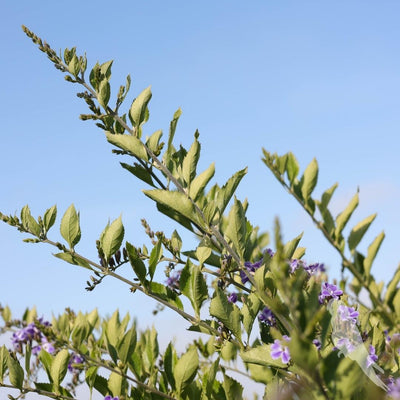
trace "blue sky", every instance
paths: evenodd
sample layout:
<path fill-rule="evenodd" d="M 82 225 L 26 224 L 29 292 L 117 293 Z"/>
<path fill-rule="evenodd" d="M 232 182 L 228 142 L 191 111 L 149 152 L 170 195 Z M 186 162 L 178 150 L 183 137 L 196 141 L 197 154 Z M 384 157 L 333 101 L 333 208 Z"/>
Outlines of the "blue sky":
<path fill-rule="evenodd" d="M 2 92 L 0 107 L 2 116 L 0 169 L 1 181 L 0 211 L 7 214 L 13 213 L 28 203 L 34 215 L 42 214 L 47 207 L 57 204 L 60 216 L 72 202 L 80 212 L 83 240 L 76 250 L 90 257 L 96 258 L 94 243 L 107 222 L 122 214 L 127 240 L 139 246 L 145 241 L 139 218 L 146 217 L 155 230 L 165 230 L 169 236 L 175 227 L 154 212 L 154 205 L 140 192 L 144 187 L 120 167 L 101 131 L 92 124 L 78 120 L 79 113 L 86 113 L 85 104 L 75 96 L 78 88 L 64 81 L 62 76 L 25 36 L 20 27 L 23 23 L 57 49 L 78 46 L 78 52 L 87 52 L 89 65 L 114 59 L 113 79 L 115 92 L 129 72 L 132 77 L 131 99 L 147 86 L 152 85 L 153 96 L 146 133 L 159 129 L 167 130 L 174 111 L 180 106 L 184 112 L 177 130 L 177 142 L 189 146 L 196 128 L 200 131 L 203 152 L 200 164 L 200 171 L 216 160 L 216 180 L 221 184 L 236 170 L 248 165 L 249 171 L 238 192 L 239 199 L 249 198 L 249 219 L 264 230 L 271 230 L 275 216 L 280 217 L 286 241 L 304 231 L 303 246 L 307 247 L 306 260 L 324 262 L 333 276 L 338 276 L 340 261 L 334 250 L 327 245 L 295 201 L 287 195 L 261 161 L 261 148 L 282 153 L 290 150 L 297 156 L 303 169 L 315 155 L 320 164 L 319 194 L 338 180 L 340 185 L 333 203 L 334 212 L 341 211 L 359 186 L 361 204 L 350 225 L 377 211 L 378 217 L 360 248 L 364 249 L 383 228 L 387 236 L 372 271 L 378 278 L 388 282 L 398 264 L 400 170 L 398 166 L 400 114 L 400 48 L 399 3 L 388 1 L 319 2 L 223 1 L 184 2 L 180 1 L 79 2 L 73 0 L 66 3 L 56 2 L 5 1 L 2 8 L 4 17 L 0 29 Z M 117 307 L 138 317 L 141 325 L 166 324 L 175 332 L 172 317 L 167 311 L 155 319 L 150 315 L 154 305 L 141 296 L 131 296 L 127 287 L 109 280 L 89 294 L 84 289 L 88 272 L 64 263 L 51 256 L 54 249 L 44 245 L 30 245 L 22 242 L 23 236 L 5 224 L 0 224 L 0 302 L 11 306 L 17 316 L 28 306 L 36 304 L 41 314 L 62 313 L 65 307 L 88 310 L 98 307 L 103 314 L 110 313 Z"/>

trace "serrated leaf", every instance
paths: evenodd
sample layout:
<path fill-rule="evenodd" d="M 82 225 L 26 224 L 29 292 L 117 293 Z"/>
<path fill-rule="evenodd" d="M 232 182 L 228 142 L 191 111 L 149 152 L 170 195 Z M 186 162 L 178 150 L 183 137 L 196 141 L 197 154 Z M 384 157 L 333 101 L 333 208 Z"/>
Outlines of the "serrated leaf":
<path fill-rule="evenodd" d="M 213 397 L 212 396 L 214 382 L 216 378 L 216 373 L 217 375 L 220 360 L 218 357 L 212 364 L 207 372 L 204 376 L 202 387 L 202 393 L 201 400 L 208 400 Z"/>
<path fill-rule="evenodd" d="M 203 303 L 208 297 L 208 288 L 206 282 L 202 273 L 199 267 L 192 264 L 189 259 L 181 273 L 179 281 L 179 287 L 181 291 L 190 301 L 197 317 L 201 316 L 200 315 L 200 309 Z"/>
<path fill-rule="evenodd" d="M 362 239 L 369 227 L 376 217 L 377 214 L 373 214 L 366 218 L 355 226 L 352 229 L 348 238 L 348 244 L 350 251 L 353 251 L 357 246 Z"/>
<path fill-rule="evenodd" d="M 241 342 L 241 335 L 240 312 L 237 306 L 228 302 L 227 297 L 224 291 L 223 292 L 220 288 L 216 288 L 215 295 L 211 301 L 210 308 L 210 315 L 215 317 L 225 325 L 235 336 Z"/>
<path fill-rule="evenodd" d="M 129 361 L 135 349 L 137 340 L 136 331 L 133 326 L 132 328 L 127 331 L 122 339 L 119 344 L 118 349 L 118 356 L 121 361 L 125 364 Z"/>
<path fill-rule="evenodd" d="M 142 284 L 143 285 L 147 284 L 146 283 L 146 269 L 145 265 L 141 259 L 140 258 L 136 248 L 133 246 L 128 242 L 126 242 L 126 248 L 128 255 L 129 260 L 132 267 L 136 275 Z"/>
<path fill-rule="evenodd" d="M 317 183 L 318 175 L 318 164 L 316 159 L 314 158 L 307 167 L 302 177 L 301 182 L 301 190 L 302 196 L 304 200 L 308 200 Z"/>
<path fill-rule="evenodd" d="M 226 400 L 242 400 L 243 386 L 238 382 L 232 378 L 224 374 L 224 378 L 223 387 L 225 392 Z"/>
<path fill-rule="evenodd" d="M 105 109 L 107 109 L 108 103 L 110 98 L 111 90 L 109 82 L 106 80 L 102 80 L 99 86 L 97 98 L 100 105 Z"/>
<path fill-rule="evenodd" d="M 261 301 L 255 293 L 251 293 L 246 299 L 241 310 L 243 325 L 246 333 L 249 338 L 256 318 L 261 305 Z"/>
<path fill-rule="evenodd" d="M 192 347 L 176 362 L 175 368 L 173 372 L 175 381 L 176 389 L 178 396 L 181 394 L 182 390 L 190 384 L 193 380 L 197 372 L 199 365 L 199 361 L 198 354 L 196 348 Z"/>
<path fill-rule="evenodd" d="M 217 197 L 217 206 L 221 214 L 223 213 L 226 207 L 231 199 L 237 188 L 240 182 L 247 172 L 247 167 L 238 171 L 227 181 L 223 187 L 218 190 Z"/>
<path fill-rule="evenodd" d="M 68 350 L 64 349 L 63 349 L 55 356 L 50 369 L 50 373 L 51 375 L 53 384 L 58 388 L 65 376 L 68 369 L 68 364 L 70 357 Z"/>
<path fill-rule="evenodd" d="M 289 152 L 287 156 L 286 168 L 286 172 L 289 180 L 291 184 L 293 184 L 299 172 L 299 165 L 297 160 L 293 153 Z"/>
<path fill-rule="evenodd" d="M 354 211 L 358 205 L 359 201 L 359 197 L 357 192 L 343 212 L 338 215 L 336 219 L 336 224 L 335 235 L 336 239 L 338 239 Z"/>
<path fill-rule="evenodd" d="M 77 213 L 73 204 L 67 209 L 62 218 L 60 228 L 60 232 L 62 236 L 68 243 L 71 249 L 78 243 L 81 237 L 81 233 L 79 219 L 79 213 Z"/>
<path fill-rule="evenodd" d="M 143 160 L 148 161 L 148 157 L 146 149 L 144 145 L 136 136 L 124 134 L 113 134 L 109 132 L 105 132 L 106 137 L 109 143 L 113 144 L 117 147 L 130 153 L 134 156 L 138 158 Z"/>
<path fill-rule="evenodd" d="M 22 389 L 24 378 L 24 372 L 18 361 L 13 358 L 14 357 L 8 356 L 8 360 L 9 380 L 13 386 L 19 389 Z"/>
<path fill-rule="evenodd" d="M 4 383 L 3 378 L 8 368 L 8 364 L 9 352 L 7 348 L 3 345 L 0 349 L 0 383 Z"/>
<path fill-rule="evenodd" d="M 184 159 L 182 165 L 182 170 L 183 178 L 187 185 L 189 186 L 192 181 L 196 175 L 196 170 L 197 164 L 199 159 L 201 146 L 196 137 Z"/>
<path fill-rule="evenodd" d="M 196 201 L 210 180 L 211 180 L 215 173 L 215 163 L 213 162 L 207 169 L 193 179 L 191 182 L 189 190 L 189 195 L 192 199 Z"/>
<path fill-rule="evenodd" d="M 67 253 L 55 253 L 54 256 L 63 260 L 71 264 L 79 266 L 86 268 L 90 270 L 94 270 L 93 269 L 87 261 L 75 254 Z"/>
<path fill-rule="evenodd" d="M 130 108 L 129 112 L 129 116 L 131 120 L 133 126 L 137 131 L 140 126 L 146 119 L 146 114 L 147 106 L 152 96 L 150 85 L 149 87 L 143 90 L 137 97 L 133 102 Z"/>
<path fill-rule="evenodd" d="M 183 310 L 183 305 L 178 295 L 173 291 L 167 287 L 159 283 L 155 282 L 151 282 L 150 287 L 151 292 L 155 294 L 162 299 L 168 302 L 174 306 L 181 310 Z"/>
<path fill-rule="evenodd" d="M 363 262 L 365 273 L 369 277 L 372 264 L 375 259 L 376 256 L 385 237 L 385 233 L 381 232 L 374 240 L 370 245 L 368 249 L 367 255 Z"/>
<path fill-rule="evenodd" d="M 150 255 L 149 262 L 149 271 L 150 279 L 152 280 L 158 263 L 163 253 L 162 245 L 161 241 L 158 241 L 156 245 L 153 248 Z"/>
<path fill-rule="evenodd" d="M 110 224 L 108 224 L 102 233 L 100 239 L 100 244 L 102 249 L 104 253 L 105 259 L 107 260 L 116 253 L 116 252 L 121 246 L 123 240 L 124 234 L 124 225 L 123 227 L 121 216 L 116 219 Z"/>
<path fill-rule="evenodd" d="M 190 199 L 184 194 L 180 192 L 175 191 L 171 191 L 159 189 L 155 189 L 153 190 L 145 190 L 143 191 L 145 195 L 158 203 L 167 207 L 177 212 L 192 221 L 197 221 L 198 219 L 193 205 Z"/>
<path fill-rule="evenodd" d="M 197 259 L 200 263 L 200 265 L 203 265 L 206 260 L 211 256 L 212 252 L 211 248 L 204 244 L 203 240 L 198 246 L 196 249 L 196 255 Z"/>
<path fill-rule="evenodd" d="M 57 212 L 57 208 L 56 205 L 55 205 L 48 209 L 47 209 L 43 217 L 43 222 L 46 233 L 54 224 L 56 219 Z"/>
<path fill-rule="evenodd" d="M 277 360 L 272 359 L 271 354 L 270 345 L 263 344 L 263 345 L 255 347 L 247 351 L 243 351 L 239 354 L 244 362 L 249 363 L 266 366 L 285 367 L 287 366 L 279 359 L 275 359 Z"/>
<path fill-rule="evenodd" d="M 123 377 L 119 374 L 115 372 L 112 372 L 109 377 L 108 382 L 108 387 L 113 396 L 120 396 L 122 391 L 123 385 Z"/>
<path fill-rule="evenodd" d="M 225 235 L 231 240 L 236 249 L 240 258 L 244 257 L 243 256 L 246 245 L 246 222 L 245 213 L 242 204 L 239 200 L 235 198 L 234 203 L 230 211 L 228 218 L 227 227 L 225 231 Z"/>

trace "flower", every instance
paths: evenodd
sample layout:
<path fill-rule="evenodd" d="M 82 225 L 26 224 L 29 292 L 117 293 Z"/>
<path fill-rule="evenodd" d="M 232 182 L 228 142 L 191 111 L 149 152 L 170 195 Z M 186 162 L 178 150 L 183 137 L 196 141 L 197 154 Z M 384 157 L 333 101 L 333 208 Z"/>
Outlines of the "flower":
<path fill-rule="evenodd" d="M 234 292 L 229 295 L 228 296 L 228 302 L 232 303 L 236 303 L 238 299 L 237 293 Z"/>
<path fill-rule="evenodd" d="M 112 395 L 108 395 L 106 396 L 105 396 L 104 400 L 119 400 L 119 397 L 118 396 L 114 397 L 110 396 Z"/>
<path fill-rule="evenodd" d="M 264 323 L 269 326 L 272 326 L 276 324 L 276 320 L 274 315 L 270 309 L 266 307 L 265 307 L 262 312 L 258 315 L 258 318 L 260 322 Z"/>
<path fill-rule="evenodd" d="M 247 283 L 249 280 L 249 279 L 246 274 L 242 269 L 240 272 L 240 277 L 243 284 Z"/>
<path fill-rule="evenodd" d="M 320 350 L 321 348 L 321 342 L 317 339 L 315 339 L 311 342 L 316 346 L 317 350 Z"/>
<path fill-rule="evenodd" d="M 81 364 L 84 362 L 84 358 L 79 354 L 75 353 L 71 355 L 68 365 L 68 370 L 72 373 L 79 373 L 80 371 L 81 370 L 77 368 L 76 369 L 75 364 Z"/>
<path fill-rule="evenodd" d="M 323 263 L 317 263 L 306 266 L 308 265 L 305 265 L 304 267 L 305 271 L 310 275 L 316 274 L 320 272 L 325 272 L 325 267 Z"/>
<path fill-rule="evenodd" d="M 357 318 L 359 314 L 353 307 L 348 307 L 344 305 L 340 305 L 337 310 L 338 310 L 338 314 L 342 321 L 349 321 L 353 323 L 355 323 L 357 322 Z"/>
<path fill-rule="evenodd" d="M 369 354 L 367 358 L 367 368 L 368 368 L 378 360 L 378 356 L 375 353 L 375 347 L 371 345 L 369 347 Z"/>
<path fill-rule="evenodd" d="M 253 263 L 249 262 L 245 262 L 244 265 L 249 272 L 253 272 L 254 273 L 262 264 L 263 260 L 259 260 L 258 262 Z"/>
<path fill-rule="evenodd" d="M 388 395 L 393 399 L 400 399 L 400 378 L 396 378 L 398 379 L 394 380 L 388 384 Z"/>
<path fill-rule="evenodd" d="M 323 282 L 325 283 L 322 283 L 321 291 L 319 295 L 319 301 L 321 305 L 325 300 L 335 299 L 339 299 L 343 292 L 342 290 L 338 289 L 336 285 L 327 283 L 328 282 Z"/>
<path fill-rule="evenodd" d="M 281 341 L 277 339 L 276 338 L 274 342 L 271 346 L 271 356 L 273 360 L 281 358 L 282 362 L 287 364 L 290 360 L 291 359 L 288 347 L 284 346 L 282 346 Z M 283 335 L 283 339 L 286 341 L 290 341 L 290 339 L 287 335 Z"/>
<path fill-rule="evenodd" d="M 178 271 L 174 271 L 171 273 L 170 274 L 166 281 L 166 285 L 172 290 L 177 289 L 179 289 L 179 282 L 181 274 L 182 271 L 180 270 Z"/>

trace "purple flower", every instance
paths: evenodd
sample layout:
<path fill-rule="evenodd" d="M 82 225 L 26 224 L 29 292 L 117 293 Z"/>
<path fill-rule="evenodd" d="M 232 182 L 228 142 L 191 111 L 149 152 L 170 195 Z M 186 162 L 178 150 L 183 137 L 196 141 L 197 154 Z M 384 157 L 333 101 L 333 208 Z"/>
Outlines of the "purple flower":
<path fill-rule="evenodd" d="M 343 294 L 342 290 L 338 289 L 336 285 L 327 283 L 328 282 L 323 282 L 325 283 L 322 283 L 321 291 L 319 295 L 319 301 L 321 305 L 325 300 L 335 299 L 339 299 L 342 294 Z"/>
<path fill-rule="evenodd" d="M 169 276 L 166 281 L 166 285 L 172 290 L 177 289 L 179 289 L 179 282 L 181 274 L 182 271 L 180 269 L 179 271 L 175 271 L 171 272 Z"/>
<path fill-rule="evenodd" d="M 309 275 L 317 274 L 317 273 L 321 272 L 325 272 L 325 267 L 323 263 L 316 263 L 307 266 L 306 264 L 304 267 L 304 268 Z"/>
<path fill-rule="evenodd" d="M 234 292 L 229 295 L 228 296 L 228 301 L 231 303 L 236 303 L 238 299 L 237 293 Z"/>
<path fill-rule="evenodd" d="M 282 346 L 281 341 L 277 339 L 276 338 L 274 342 L 271 346 L 271 356 L 273 360 L 281 358 L 282 362 L 287 364 L 290 360 L 291 359 L 288 347 L 284 346 Z M 283 335 L 283 339 L 286 341 L 290 341 L 290 339 L 287 335 Z"/>
<path fill-rule="evenodd" d="M 317 350 L 320 350 L 321 348 L 321 342 L 317 339 L 315 339 L 311 342 L 316 346 Z"/>
<path fill-rule="evenodd" d="M 391 398 L 396 399 L 400 399 L 400 378 L 396 378 L 398 379 L 394 380 L 388 384 L 388 394 Z"/>
<path fill-rule="evenodd" d="M 268 248 L 264 251 L 267 253 L 268 253 L 271 258 L 273 257 L 275 253 L 274 253 L 272 249 Z"/>
<path fill-rule="evenodd" d="M 367 368 L 368 368 L 378 360 L 378 356 L 375 353 L 375 347 L 371 345 L 369 347 L 369 354 L 367 358 Z"/>
<path fill-rule="evenodd" d="M 81 364 L 84 363 L 84 359 L 80 354 L 74 353 L 71 357 L 68 364 L 68 370 L 72 373 L 78 373 L 81 371 L 73 365 L 77 364 Z"/>
<path fill-rule="evenodd" d="M 339 355 L 341 354 L 345 354 L 343 348 L 344 346 L 349 354 L 355 350 L 355 346 L 349 338 L 339 338 L 336 343 L 337 347 L 335 345 L 334 349 L 340 349 L 340 351 Z"/>
<path fill-rule="evenodd" d="M 249 272 L 253 272 L 254 273 L 262 264 L 263 260 L 259 260 L 258 262 L 253 263 L 249 262 L 245 262 L 244 265 Z"/>
<path fill-rule="evenodd" d="M 242 269 L 240 272 L 240 277 L 243 284 L 247 283 L 249 280 L 249 279 L 246 274 Z"/>
<path fill-rule="evenodd" d="M 348 307 L 344 305 L 340 305 L 337 310 L 338 310 L 338 314 L 342 320 L 343 321 L 349 321 L 353 323 L 355 323 L 357 322 L 357 318 L 359 314 L 353 307 Z"/>
<path fill-rule="evenodd" d="M 290 259 L 289 265 L 290 269 L 290 273 L 294 273 L 301 265 L 304 269 L 306 265 L 304 261 L 297 259 L 292 259 L 291 261 Z"/>
<path fill-rule="evenodd" d="M 270 309 L 266 307 L 265 307 L 262 312 L 258 315 L 258 318 L 260 322 L 264 323 L 269 326 L 273 326 L 276 324 L 276 320 L 274 315 Z"/>
<path fill-rule="evenodd" d="M 104 400 L 119 400 L 119 397 L 118 396 L 114 397 L 113 397 L 109 395 L 108 395 L 106 396 L 105 396 Z"/>

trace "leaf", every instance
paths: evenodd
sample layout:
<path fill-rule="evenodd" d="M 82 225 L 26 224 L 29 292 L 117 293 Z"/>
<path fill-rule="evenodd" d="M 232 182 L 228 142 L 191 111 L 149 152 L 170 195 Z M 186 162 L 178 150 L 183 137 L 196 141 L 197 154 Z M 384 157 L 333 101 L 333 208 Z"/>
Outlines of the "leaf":
<path fill-rule="evenodd" d="M 201 241 L 196 250 L 196 255 L 197 259 L 200 263 L 200 265 L 203 265 L 206 260 L 211 256 L 212 252 L 211 248 L 204 244 L 204 241 Z"/>
<path fill-rule="evenodd" d="M 74 265 L 80 266 L 86 268 L 90 270 L 93 270 L 89 263 L 84 259 L 80 257 L 76 254 L 66 253 L 55 253 L 57 254 L 52 254 L 56 257 L 62 259 L 62 260 Z"/>
<path fill-rule="evenodd" d="M 43 217 L 43 221 L 45 232 L 49 232 L 47 231 L 54 225 L 56 218 L 57 213 L 57 209 L 56 205 L 55 205 L 48 209 L 47 209 Z"/>
<path fill-rule="evenodd" d="M 242 317 L 243 321 L 243 326 L 249 338 L 256 318 L 261 305 L 261 301 L 255 293 L 251 293 L 246 299 L 241 310 Z"/>
<path fill-rule="evenodd" d="M 142 284 L 143 285 L 147 284 L 146 283 L 146 269 L 145 265 L 141 259 L 140 258 L 136 248 L 133 246 L 128 242 L 126 242 L 126 246 L 125 247 L 127 251 L 129 260 L 132 267 L 136 275 Z"/>
<path fill-rule="evenodd" d="M 149 265 L 149 273 L 151 281 L 153 279 L 157 264 L 159 262 L 163 252 L 162 245 L 161 241 L 158 241 L 156 245 L 153 248 L 151 252 L 148 265 Z"/>
<path fill-rule="evenodd" d="M 81 233 L 79 221 L 79 213 L 77 213 L 73 204 L 66 210 L 66 211 L 61 221 L 60 231 L 62 236 L 68 243 L 71 249 L 78 243 L 81 237 Z"/>
<path fill-rule="evenodd" d="M 192 305 L 195 312 L 197 318 L 199 318 L 200 313 L 200 309 L 203 303 L 208 297 L 208 288 L 206 282 L 202 273 L 199 267 L 192 264 L 189 259 L 181 273 L 179 281 L 179 287 L 181 291 L 190 301 Z"/>
<path fill-rule="evenodd" d="M 204 375 L 204 377 L 202 387 L 203 391 L 202 392 L 201 400 L 207 400 L 212 398 L 213 387 L 215 379 L 216 379 L 216 373 L 217 375 L 220 360 L 218 357 L 212 364 L 209 369 Z"/>
<path fill-rule="evenodd" d="M 176 363 L 175 368 L 173 372 L 175 381 L 176 389 L 178 396 L 181 394 L 182 390 L 190 384 L 193 380 L 197 372 L 199 365 L 199 360 L 197 351 L 195 347 L 191 347 Z"/>
<path fill-rule="evenodd" d="M 121 361 L 125 364 L 129 361 L 135 349 L 137 340 L 136 331 L 134 327 L 133 327 L 127 331 L 122 339 L 119 344 L 118 349 L 118 356 Z"/>
<path fill-rule="evenodd" d="M 229 213 L 227 227 L 225 231 L 225 235 L 231 240 L 237 251 L 239 255 L 242 259 L 246 245 L 246 222 L 245 213 L 241 202 L 235 197 L 234 203 Z"/>
<path fill-rule="evenodd" d="M 104 75 L 107 81 L 111 78 L 111 69 L 113 62 L 113 60 L 111 60 L 104 63 L 100 66 L 100 71 L 102 75 Z"/>
<path fill-rule="evenodd" d="M 116 253 L 116 252 L 121 246 L 123 240 L 124 234 L 124 225 L 123 227 L 121 216 L 119 218 L 115 219 L 112 223 L 107 225 L 100 237 L 100 244 L 102 249 L 104 253 L 105 259 L 107 260 Z"/>
<path fill-rule="evenodd" d="M 113 134 L 109 132 L 105 132 L 106 137 L 108 142 L 130 153 L 134 156 L 138 158 L 143 160 L 148 161 L 148 157 L 146 149 L 144 145 L 136 136 L 124 134 Z"/>
<path fill-rule="evenodd" d="M 391 304 L 393 300 L 394 295 L 398 292 L 400 292 L 397 288 L 397 286 L 400 280 L 400 263 L 394 274 L 392 279 L 390 281 L 387 286 L 387 290 L 385 296 L 385 303 L 387 304 Z"/>
<path fill-rule="evenodd" d="M 321 200 L 318 204 L 320 210 L 326 210 L 331 199 L 333 194 L 338 186 L 338 183 L 335 183 L 334 185 L 325 191 L 322 195 Z"/>
<path fill-rule="evenodd" d="M 318 175 L 318 164 L 316 159 L 314 158 L 307 167 L 301 179 L 301 193 L 304 200 L 308 200 L 317 183 Z"/>
<path fill-rule="evenodd" d="M 165 351 L 163 360 L 164 370 L 166 374 L 168 382 L 169 382 L 173 390 L 175 390 L 176 386 L 175 385 L 175 380 L 173 372 L 174 371 L 177 360 L 176 352 L 171 342 L 170 342 L 167 347 L 166 351 Z"/>
<path fill-rule="evenodd" d="M 143 191 L 145 195 L 160 204 L 172 209 L 192 221 L 197 221 L 197 216 L 193 205 L 190 199 L 184 194 L 180 192 L 175 191 L 171 191 L 159 189 L 152 190 L 145 190 Z"/>
<path fill-rule="evenodd" d="M 287 366 L 279 359 L 276 360 L 272 359 L 271 354 L 270 345 L 263 344 L 263 345 L 255 347 L 249 350 L 244 352 L 243 351 L 239 354 L 244 362 L 249 363 L 266 366 L 285 367 Z"/>
<path fill-rule="evenodd" d="M 235 192 L 237 187 L 242 179 L 247 173 L 247 167 L 243 169 L 236 172 L 225 184 L 218 192 L 217 197 L 217 207 L 222 215 L 230 200 Z"/>
<path fill-rule="evenodd" d="M 232 378 L 224 374 L 224 379 L 223 386 L 225 393 L 226 396 L 226 400 L 242 400 L 243 386 L 238 382 Z"/>
<path fill-rule="evenodd" d="M 284 245 L 283 252 L 286 258 L 291 259 L 303 235 L 303 233 L 302 233 Z"/>
<path fill-rule="evenodd" d="M 174 114 L 172 121 L 170 123 L 169 137 L 168 139 L 167 154 L 169 155 L 174 151 L 173 148 L 172 144 L 176 129 L 177 124 L 180 117 L 182 113 L 182 110 L 179 108 Z"/>
<path fill-rule="evenodd" d="M 98 101 L 101 106 L 105 109 L 107 109 L 108 104 L 110 97 L 111 91 L 109 82 L 106 80 L 102 80 L 100 83 L 97 96 Z"/>
<path fill-rule="evenodd" d="M 9 353 L 7 348 L 3 345 L 0 349 L 0 383 L 4 383 L 3 378 L 8 368 L 8 363 Z"/>
<path fill-rule="evenodd" d="M 108 380 L 108 387 L 113 396 L 120 396 L 122 391 L 123 383 L 123 377 L 119 374 L 115 372 L 111 372 L 111 373 Z"/>
<path fill-rule="evenodd" d="M 376 217 L 377 214 L 373 214 L 366 218 L 355 226 L 353 228 L 348 238 L 348 245 L 351 252 L 355 249 L 362 239 L 369 227 Z"/>
<path fill-rule="evenodd" d="M 201 146 L 196 137 L 184 159 L 182 165 L 182 170 L 183 178 L 187 185 L 189 186 L 192 181 L 196 175 L 196 169 L 200 154 L 200 150 Z"/>
<path fill-rule="evenodd" d="M 366 275 L 369 277 L 372 264 L 376 256 L 385 237 L 385 233 L 381 232 L 374 240 L 370 245 L 368 248 L 368 252 L 363 264 Z"/>
<path fill-rule="evenodd" d="M 11 356 L 10 357 L 9 355 L 8 360 L 9 380 L 13 386 L 19 389 L 22 389 L 24 378 L 24 372 L 18 361 L 16 360 Z"/>
<path fill-rule="evenodd" d="M 299 172 L 299 165 L 296 158 L 293 154 L 294 153 L 289 152 L 287 156 L 286 170 L 288 178 L 291 184 L 293 184 Z"/>
<path fill-rule="evenodd" d="M 27 205 L 22 208 L 21 213 L 21 221 L 23 226 L 27 231 L 32 233 L 33 234 L 38 237 L 40 236 L 41 230 L 40 226 L 32 216 L 29 208 L 28 205 Z"/>
<path fill-rule="evenodd" d="M 50 369 L 50 372 L 52 379 L 53 384 L 58 388 L 64 378 L 66 374 L 68 369 L 68 365 L 70 357 L 68 350 L 64 349 L 63 349 L 55 356 Z"/>
<path fill-rule="evenodd" d="M 178 295 L 173 291 L 164 285 L 161 284 L 156 282 L 151 282 L 150 287 L 151 292 L 172 305 L 177 308 L 181 310 L 183 310 L 183 305 Z"/>
<path fill-rule="evenodd" d="M 146 120 L 146 114 L 147 106 L 152 96 L 150 85 L 149 87 L 143 90 L 132 103 L 129 113 L 129 116 L 133 126 L 137 132 L 140 125 Z"/>
<path fill-rule="evenodd" d="M 211 301 L 210 308 L 210 315 L 215 317 L 225 325 L 225 327 L 232 331 L 232 332 L 239 341 L 241 341 L 241 333 L 240 316 L 240 312 L 237 306 L 228 302 L 226 294 L 220 288 L 216 288 L 215 295 Z"/>
<path fill-rule="evenodd" d="M 162 130 L 158 130 L 152 134 L 146 141 L 146 145 L 153 153 L 157 153 L 156 155 L 160 154 L 159 153 L 159 146 L 160 146 L 159 142 L 162 135 Z"/>
<path fill-rule="evenodd" d="M 133 166 L 122 162 L 120 164 L 123 168 L 127 170 L 139 179 L 143 181 L 151 186 L 155 187 L 150 172 L 143 167 L 135 163 Z"/>
<path fill-rule="evenodd" d="M 193 179 L 191 182 L 189 190 L 189 195 L 193 200 L 197 200 L 203 191 L 205 187 L 212 178 L 214 176 L 215 170 L 215 163 L 213 162 L 207 169 Z"/>
<path fill-rule="evenodd" d="M 358 193 L 356 193 L 348 205 L 343 212 L 339 214 L 336 218 L 336 223 L 335 236 L 337 240 L 340 236 L 343 230 L 350 218 L 352 214 L 358 205 L 359 201 Z"/>

